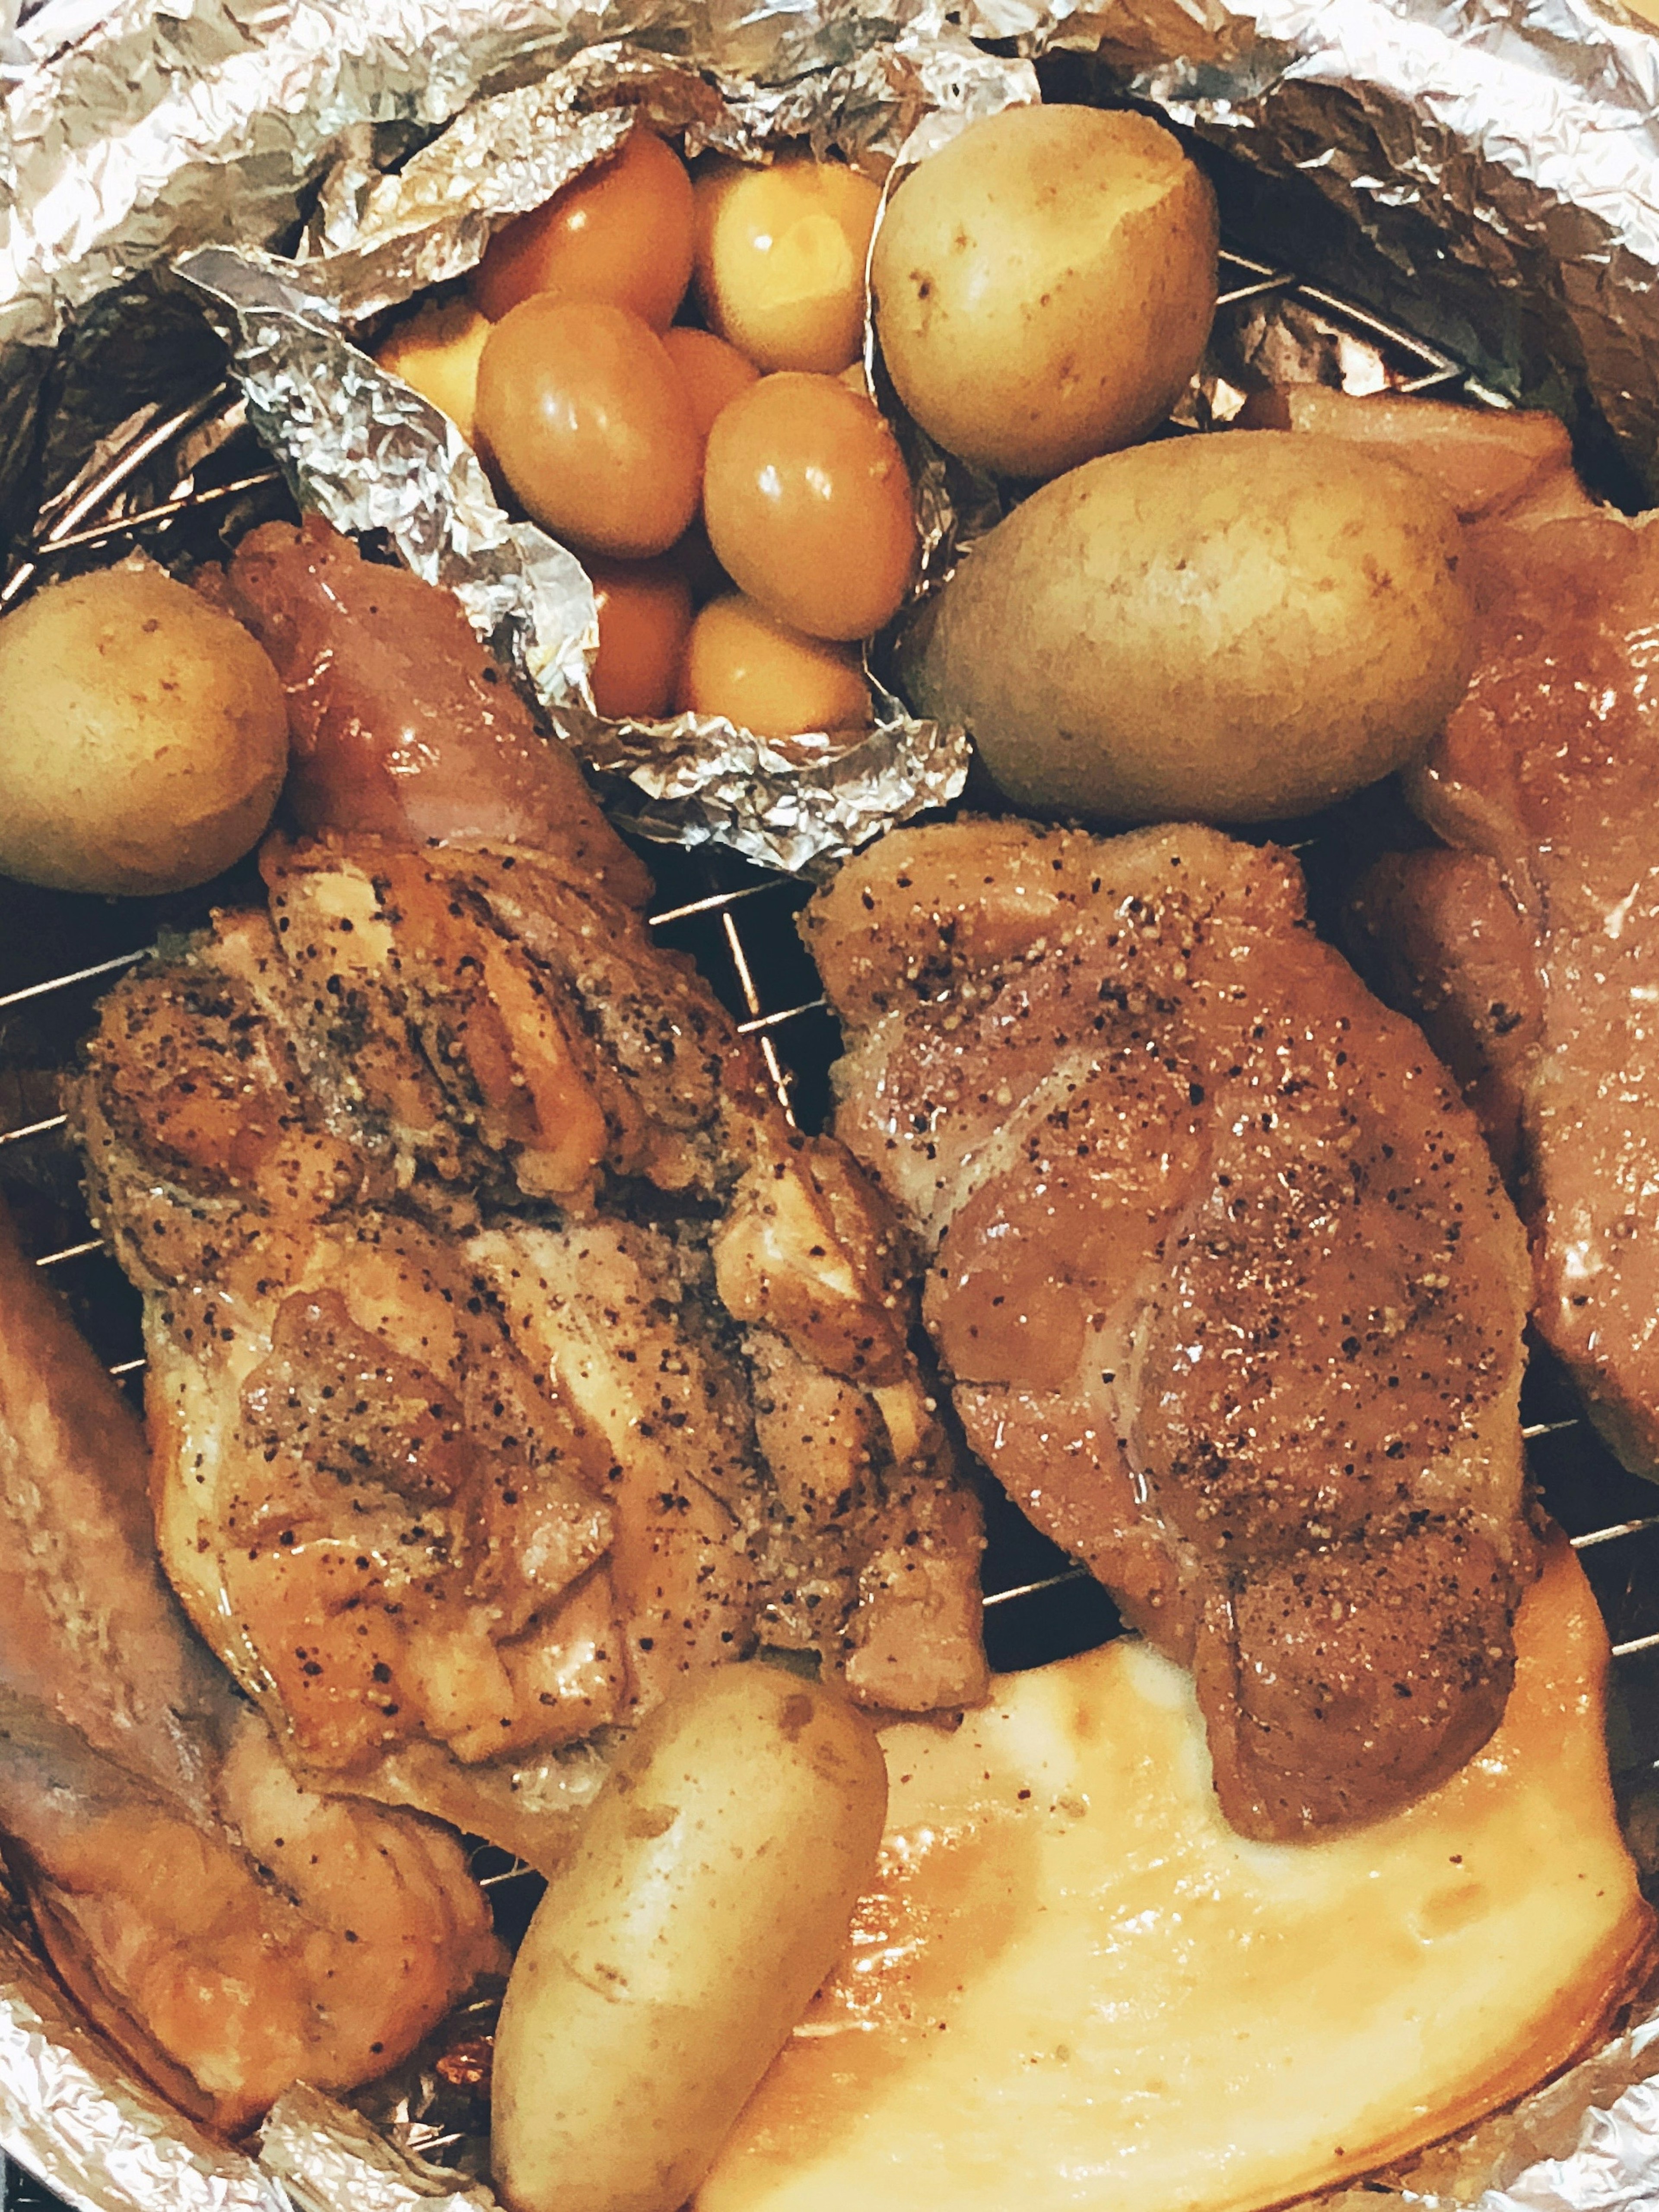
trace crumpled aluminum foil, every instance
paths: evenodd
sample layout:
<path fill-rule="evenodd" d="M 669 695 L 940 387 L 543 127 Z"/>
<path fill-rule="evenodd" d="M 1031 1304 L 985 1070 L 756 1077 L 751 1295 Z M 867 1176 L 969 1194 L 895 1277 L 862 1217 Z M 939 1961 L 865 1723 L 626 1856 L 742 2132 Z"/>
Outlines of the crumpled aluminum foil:
<path fill-rule="evenodd" d="M 781 137 L 802 135 L 860 158 L 902 156 L 919 130 L 931 143 L 973 118 L 1035 94 L 1028 70 L 982 58 L 924 14 L 886 48 L 830 53 L 775 97 L 772 88 L 717 88 L 702 75 L 629 41 L 605 42 L 538 80 L 477 100 L 392 174 L 381 174 L 360 131 L 325 178 L 296 259 L 283 262 L 258 247 L 204 246 L 179 258 L 178 272 L 222 312 L 233 335 L 232 367 L 256 426 L 306 506 L 346 530 L 384 529 L 410 566 L 458 592 L 476 628 L 533 688 L 560 735 L 592 767 L 619 778 L 616 818 L 649 838 L 728 846 L 758 864 L 793 871 L 823 869 L 895 823 L 949 802 L 965 784 L 970 750 L 964 733 L 914 719 L 886 689 L 874 684 L 875 727 L 854 739 L 820 735 L 767 744 L 717 718 L 683 715 L 667 725 L 605 723 L 593 714 L 586 665 L 599 641 L 592 594 L 579 562 L 532 525 L 510 523 L 452 424 L 350 343 L 348 329 L 476 263 L 494 220 L 533 207 L 621 142 L 636 112 L 698 149 L 753 156 Z M 926 476 L 925 532 L 930 556 L 948 526 L 936 469 Z M 781 103 L 793 115 L 790 131 L 779 129 Z"/>
<path fill-rule="evenodd" d="M 508 647 L 577 736 L 592 611 L 568 556 L 517 537 L 442 429 L 395 398 L 349 345 L 349 324 L 470 264 L 489 217 L 530 205 L 614 139 L 616 87 L 702 143 L 741 151 L 770 137 L 807 136 L 899 159 L 981 105 L 1026 95 L 1018 69 L 975 56 L 932 0 L 617 0 L 600 15 L 583 0 L 50 0 L 33 9 L 0 3 L 0 514 L 74 481 L 85 452 L 37 472 L 45 396 L 106 307 L 116 330 L 156 327 L 177 349 L 176 303 L 146 276 L 197 246 L 191 278 L 240 336 L 260 331 L 354 411 L 355 436 L 420 445 L 449 489 L 431 511 L 396 468 L 356 483 L 313 461 L 306 495 L 349 526 L 387 528 L 412 562 L 468 590 L 474 620 Z M 1592 402 L 1650 487 L 1659 423 L 1659 44 L 1585 0 L 968 0 L 969 25 L 1030 55 L 1062 47 L 1086 56 L 1102 94 L 1141 99 L 1352 217 L 1376 248 L 1370 264 L 1342 259 L 1340 279 L 1472 363 L 1495 390 Z M 334 2100 L 297 2088 L 269 2117 L 259 2163 L 206 2139 L 120 2068 L 15 1936 L 0 1931 L 0 2141 L 75 2202 L 119 2212 L 483 2209 L 488 2191 L 410 2155 Z M 1516 2108 L 1389 2179 L 1387 2194 L 1443 2212 L 1637 2212 L 1659 2205 L 1659 2014 Z M 698 803 L 734 822 L 757 777 L 819 782 L 833 818 L 841 781 L 871 770 L 832 757 L 770 761 L 717 762 Z M 921 444 L 915 447 L 931 567 L 995 507 Z M 640 818 L 674 804 L 673 767 L 629 757 L 644 737 L 595 725 L 580 734 L 631 787 Z M 819 828 L 766 792 L 769 850 L 805 861 Z M 270 432 L 290 402 L 247 365 L 249 404 Z M 1328 243 L 1313 226 L 1279 242 L 1312 276 Z M 1347 2212 L 1377 2205 L 1376 2185 L 1322 2200 Z M 134 416 L 129 393 L 84 445 Z M 161 349 L 141 358 L 152 380 L 171 357 Z"/>
<path fill-rule="evenodd" d="M 1659 41 L 1609 0 L 1527 0 L 1525 6 L 1488 0 L 969 0 L 969 23 L 1031 54 L 1060 46 L 1101 58 L 1114 90 L 1145 101 L 1277 178 L 1301 179 L 1358 226 L 1376 250 L 1370 273 L 1359 268 L 1340 226 L 1336 250 L 1345 283 L 1369 284 L 1380 307 L 1408 301 L 1407 322 L 1444 343 L 1498 389 L 1574 410 L 1597 410 L 1648 499 L 1659 495 Z M 1312 221 L 1296 232 L 1302 267 L 1325 250 Z M 1484 304 L 1474 304 L 1468 270 L 1492 279 Z"/>

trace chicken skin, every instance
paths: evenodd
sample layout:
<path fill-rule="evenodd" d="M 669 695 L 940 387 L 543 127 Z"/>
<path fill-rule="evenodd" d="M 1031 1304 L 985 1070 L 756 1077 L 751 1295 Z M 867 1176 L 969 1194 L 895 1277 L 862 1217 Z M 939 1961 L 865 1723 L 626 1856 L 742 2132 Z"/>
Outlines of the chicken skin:
<path fill-rule="evenodd" d="M 837 1146 L 789 1127 L 753 1053 L 687 963 L 657 949 L 635 905 L 644 876 L 597 815 L 538 848 L 485 837 L 474 805 L 455 842 L 353 827 L 265 848 L 266 911 L 221 915 L 203 938 L 135 973 L 107 998 L 73 1103 L 98 1215 L 145 1301 L 161 1558 L 198 1626 L 272 1717 L 300 1766 L 345 1787 L 421 1806 L 544 1862 L 562 1847 L 529 1802 L 558 1790 L 561 1758 L 647 1709 L 682 1673 L 776 1647 L 811 1653 L 863 1703 L 915 1711 L 981 1695 L 977 1504 L 959 1480 L 907 1340 L 914 1309 L 910 1247 L 892 1212 Z M 315 531 L 245 547 L 232 585 L 269 592 L 274 568 L 311 612 L 320 568 L 337 600 L 379 592 L 356 554 L 319 553 Z M 289 659 L 293 711 L 340 719 L 333 677 L 301 681 Z M 335 670 L 351 664 L 352 628 L 314 631 L 286 614 L 289 632 L 330 639 Z M 365 653 L 345 720 L 359 748 L 375 706 L 363 696 Z M 311 727 L 313 769 L 331 732 Z"/>

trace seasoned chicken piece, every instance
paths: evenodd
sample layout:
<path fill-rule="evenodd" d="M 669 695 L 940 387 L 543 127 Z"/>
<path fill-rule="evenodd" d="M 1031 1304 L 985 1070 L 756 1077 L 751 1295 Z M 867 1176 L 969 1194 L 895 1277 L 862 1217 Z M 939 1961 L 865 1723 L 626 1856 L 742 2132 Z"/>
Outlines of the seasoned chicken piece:
<path fill-rule="evenodd" d="M 376 839 L 337 837 L 266 853 L 270 914 L 224 916 L 194 945 L 135 975 L 110 995 L 75 1103 L 101 1218 L 145 1301 L 160 1541 L 168 1571 L 199 1627 L 280 1724 L 302 1767 L 526 1847 L 512 1778 L 522 1766 L 647 1708 L 684 1669 L 748 1656 L 761 1641 L 815 1652 L 865 1701 L 920 1711 L 980 1694 L 976 1512 L 928 1410 L 906 1340 L 914 1304 L 907 1241 L 842 1150 L 786 1126 L 752 1054 L 686 963 L 656 951 L 641 922 L 546 854 L 481 848 L 409 852 Z M 763 1424 L 781 1358 L 793 1363 L 802 1401 L 827 1392 L 859 1438 L 854 1467 L 799 1474 L 803 1445 Z"/>
<path fill-rule="evenodd" d="M 1304 922 L 1300 878 L 1289 858 L 1186 826 L 1105 842 L 1013 822 L 896 832 L 848 865 L 807 911 L 806 933 L 849 1039 L 837 1073 L 837 1132 L 918 1229 L 933 1259 L 923 1306 L 969 1442 L 1036 1521 L 1091 1565 L 1138 1628 L 1195 1672 L 1224 1811 L 1245 1833 L 1275 1838 L 1372 1817 L 1435 1785 L 1480 1746 L 1501 1717 L 1512 1670 L 1511 1616 L 1531 1565 L 1517 1418 L 1526 1260 L 1519 1229 L 1470 1116 L 1414 1028 L 1384 1011 Z"/>
<path fill-rule="evenodd" d="M 146 1301 L 162 1558 L 193 1616 L 309 1768 L 350 1788 L 422 1806 L 549 1863 L 562 1846 L 551 1811 L 591 1795 L 592 1763 L 574 1747 L 650 1706 L 681 1673 L 776 1644 L 813 1652 L 864 1701 L 927 1711 L 981 1696 L 977 1511 L 927 1406 L 907 1339 L 915 1309 L 908 1244 L 841 1148 L 788 1127 L 751 1050 L 686 961 L 659 951 L 635 908 L 649 882 L 597 812 L 568 756 L 543 738 L 446 592 L 377 566 L 317 522 L 254 532 L 220 584 L 274 653 L 287 687 L 301 817 L 324 834 L 264 849 L 267 913 L 232 915 L 111 994 L 74 1099 L 97 1212 Z M 860 1437 L 856 1478 L 801 1480 L 794 1437 L 757 1434 L 784 1355 L 808 1395 L 828 1392 Z"/>
<path fill-rule="evenodd" d="M 54 1304 L 0 1218 L 0 1822 L 5 1853 L 52 1962 L 90 2017 L 177 2104 L 230 2133 L 239 2131 L 296 2078 L 343 2092 L 394 2065 L 438 2023 L 479 1971 L 502 1965 L 484 1904 L 454 1840 L 410 1815 L 312 1794 L 290 1777 L 265 1727 L 191 1633 L 159 1574 L 148 1516 L 144 1441 L 119 1392 Z"/>

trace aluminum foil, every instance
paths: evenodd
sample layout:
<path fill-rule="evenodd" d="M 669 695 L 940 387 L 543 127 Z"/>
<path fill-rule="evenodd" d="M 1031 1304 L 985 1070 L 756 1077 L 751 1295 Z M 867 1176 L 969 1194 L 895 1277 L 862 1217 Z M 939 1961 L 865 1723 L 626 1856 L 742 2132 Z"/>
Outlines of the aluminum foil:
<path fill-rule="evenodd" d="M 719 719 L 684 716 L 667 725 L 605 723 L 594 716 L 586 669 L 599 641 L 592 594 L 578 562 L 531 524 L 510 522 L 453 426 L 351 341 L 383 311 L 474 264 L 495 222 L 534 206 L 619 143 L 637 113 L 683 138 L 689 153 L 710 146 L 750 159 L 788 137 L 885 164 L 1036 89 L 1026 68 L 982 58 L 924 14 L 883 48 L 850 43 L 851 17 L 793 55 L 799 73 L 782 87 L 725 87 L 633 41 L 606 41 L 532 82 L 477 100 L 391 174 L 378 169 L 372 135 L 355 131 L 326 175 L 295 258 L 284 261 L 256 246 L 207 246 L 181 256 L 175 268 L 224 317 L 251 418 L 305 505 L 347 531 L 382 530 L 416 571 L 457 591 L 476 628 L 530 684 L 560 734 L 592 767 L 620 779 L 617 817 L 647 837 L 692 844 L 718 842 L 760 864 L 796 872 L 830 865 L 896 823 L 955 798 L 966 781 L 969 750 L 964 733 L 911 719 L 896 696 L 874 684 L 875 727 L 854 741 L 823 733 L 767 744 Z M 927 580 L 956 519 L 937 456 L 920 460 Z"/>
<path fill-rule="evenodd" d="M 420 2160 L 395 2146 L 359 2114 L 321 2093 L 301 2084 L 283 2094 L 264 2120 L 260 2135 L 260 2165 L 280 2180 L 300 2212 L 493 2212 L 497 2201 L 485 2186 Z"/>
<path fill-rule="evenodd" d="M 888 808 L 953 786 L 962 762 L 948 732 L 909 735 L 910 763 L 875 736 L 840 753 L 827 742 L 735 751 L 719 726 L 672 726 L 687 757 L 653 750 L 656 733 L 596 725 L 583 703 L 592 605 L 571 556 L 502 516 L 448 426 L 366 362 L 352 331 L 414 290 L 470 266 L 491 222 L 532 204 L 615 141 L 625 102 L 703 143 L 741 153 L 790 136 L 900 162 L 972 114 L 1030 94 L 1029 76 L 974 52 L 937 0 L 0 0 L 0 520 L 69 493 L 99 438 L 155 404 L 179 356 L 179 305 L 158 272 L 195 249 L 189 275 L 240 348 L 249 407 L 273 441 L 299 425 L 289 465 L 302 495 L 349 526 L 387 530 L 410 563 L 463 589 L 477 627 L 507 647 L 573 738 L 629 785 L 624 807 L 646 827 L 738 837 L 740 817 L 773 856 L 803 866 L 860 836 L 863 788 Z M 1356 223 L 1375 252 L 1355 257 L 1346 226 L 1279 228 L 1277 251 L 1437 337 L 1498 391 L 1595 409 L 1650 487 L 1659 428 L 1659 46 L 1583 0 L 969 0 L 967 21 L 1029 56 L 1062 48 L 1088 57 L 1088 88 L 1146 101 Z M 476 2181 L 429 2165 L 337 2101 L 296 2088 L 267 2120 L 259 2164 L 205 2138 L 123 2071 L 14 1935 L 0 1930 L 0 2140 L 76 2203 L 132 2212 L 222 2205 L 237 2212 L 487 2206 Z M 1659 2205 L 1659 2013 L 1512 2112 L 1334 2207 L 1391 2195 L 1444 2212 L 1590 2212 Z M 931 571 L 996 498 L 913 444 Z M 1235 391 L 1218 368 L 1201 403 L 1224 415 Z M 142 398 L 111 372 L 125 352 Z"/>

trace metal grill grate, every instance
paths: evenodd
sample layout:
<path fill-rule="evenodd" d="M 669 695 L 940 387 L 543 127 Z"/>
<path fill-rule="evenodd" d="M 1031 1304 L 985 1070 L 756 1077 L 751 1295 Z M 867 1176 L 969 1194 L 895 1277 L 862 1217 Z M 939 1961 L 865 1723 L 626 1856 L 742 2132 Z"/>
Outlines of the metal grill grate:
<path fill-rule="evenodd" d="M 84 912 L 65 930 L 61 902 L 40 893 L 38 922 L 20 905 L 0 957 L 0 1182 L 52 1198 L 33 1210 L 45 1231 L 37 1264 L 58 1275 L 118 1377 L 138 1375 L 134 1302 L 112 1292 L 113 1265 L 71 1195 L 75 1181 L 61 1112 L 7 1111 L 12 1089 L 41 1104 L 41 1067 L 18 1068 L 17 1024 L 29 1025 L 22 1057 L 65 1061 L 92 1019 L 99 988 L 144 957 L 154 939 L 153 902 L 103 902 L 91 933 L 100 955 L 40 975 L 56 936 L 72 945 L 88 934 Z M 223 386 L 135 426 L 130 438 L 88 482 L 71 489 L 0 585 L 0 609 L 64 567 L 94 565 L 137 544 L 161 558 L 214 550 L 215 538 L 283 500 L 280 476 L 246 436 L 232 388 Z M 687 949 L 757 1043 L 784 1110 L 810 1125 L 823 1118 L 836 1035 L 811 968 L 787 922 L 806 897 L 806 886 L 727 860 L 653 850 L 649 857 L 665 888 L 651 921 L 660 940 Z M 1325 373 L 1352 388 L 1383 388 L 1498 404 L 1449 355 L 1284 268 L 1225 252 L 1217 317 L 1224 368 L 1188 419 L 1224 417 L 1233 392 L 1228 368 L 1267 362 L 1273 333 L 1291 320 L 1302 349 L 1323 348 Z M 1600 1447 L 1576 1406 L 1562 1406 L 1559 1377 L 1545 1376 L 1529 1395 L 1543 1402 L 1523 1431 L 1577 1547 L 1597 1558 L 1596 1583 L 1623 1658 L 1659 1648 L 1659 1605 L 1644 1619 L 1635 1553 L 1659 1531 L 1659 1515 L 1640 1511 L 1643 1493 Z M 1028 1532 L 1009 1530 L 988 1553 L 988 1603 L 1010 1613 L 1088 1583 L 1084 1569 L 1044 1558 Z M 167 909 L 167 925 L 191 927 L 227 892 L 221 884 Z M 216 423 L 227 432 L 198 466 L 182 465 L 169 482 L 169 456 L 187 452 Z"/>
<path fill-rule="evenodd" d="M 81 902 L 0 884 L 0 1182 L 15 1200 L 23 1229 L 116 1377 L 138 1376 L 137 1303 L 80 1206 L 76 1173 L 52 1080 L 91 1024 L 100 989 L 147 956 L 160 926 L 198 927 L 213 904 L 253 895 L 257 883 L 246 871 L 180 902 Z M 287 509 L 279 476 L 240 429 L 234 393 L 225 386 L 145 422 L 90 482 L 73 489 L 0 584 L 0 611 L 16 603 L 40 580 L 142 546 L 164 562 L 211 552 L 250 520 Z M 651 849 L 661 902 L 649 918 L 659 940 L 688 951 L 758 1046 L 785 1111 L 809 1127 L 825 1119 L 837 1032 L 790 922 L 809 887 L 722 857 Z M 1659 1650 L 1659 1516 L 1651 1487 L 1623 1471 L 1596 1439 L 1559 1372 L 1536 1358 L 1527 1382 L 1524 1433 L 1548 1504 L 1583 1557 L 1621 1662 Z M 1294 316 L 1304 348 L 1311 331 L 1334 382 L 1500 404 L 1447 355 L 1279 267 L 1225 253 L 1218 319 L 1235 366 L 1267 360 L 1274 319 Z M 986 1570 L 988 1639 L 995 1665 L 1030 1664 L 1085 1648 L 1115 1632 L 1116 1614 L 1088 1573 L 994 1500 Z M 521 1925 L 540 1884 L 523 1866 L 483 1848 L 476 1867 L 507 1926 Z M 1223 374 L 1184 416 L 1188 428 L 1225 416 L 1242 392 Z M 410 2147 L 437 2156 L 456 2139 L 436 2128 L 410 2131 Z M 205 461 L 169 472 L 169 456 L 191 441 L 211 447 Z M 229 430 L 216 444 L 200 434 L 216 423 Z M 5 2168 L 8 2206 L 21 2178 Z"/>

